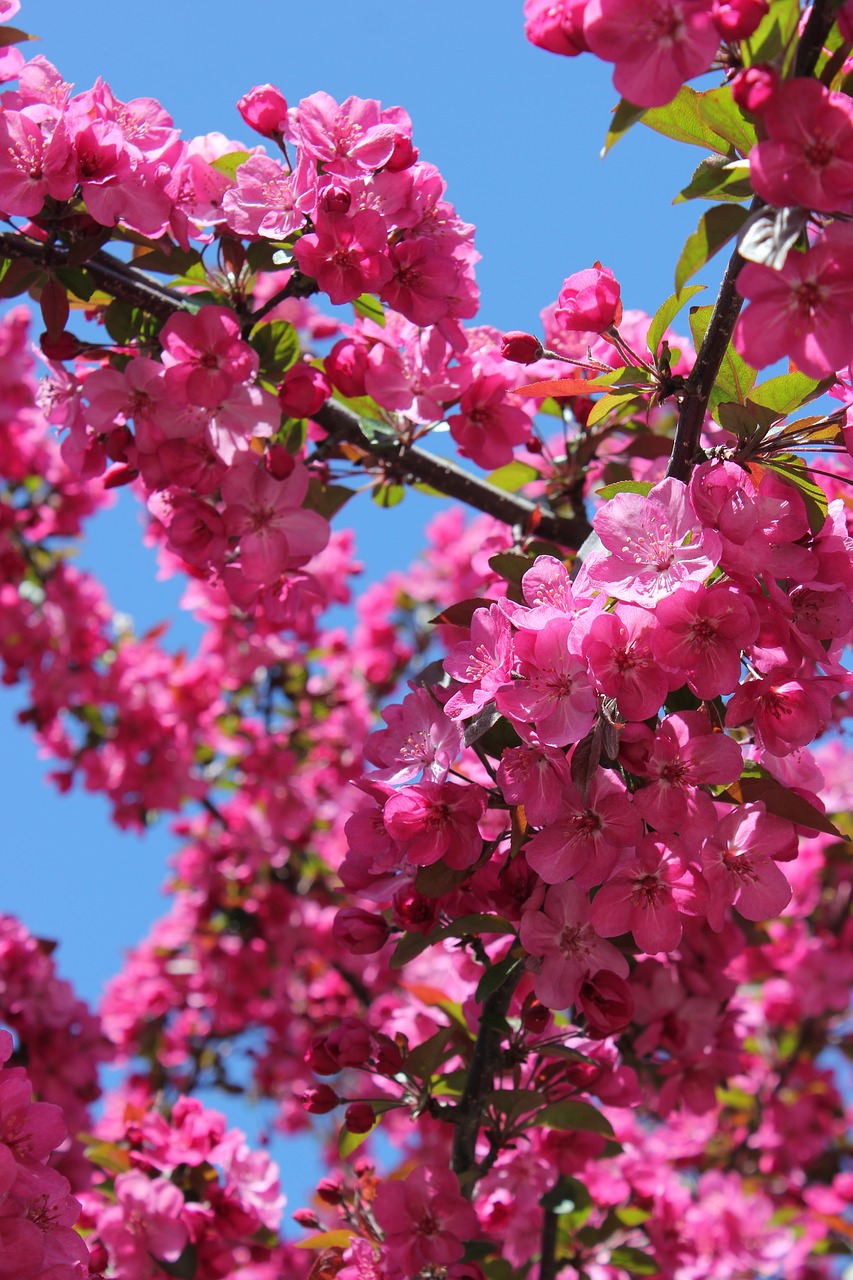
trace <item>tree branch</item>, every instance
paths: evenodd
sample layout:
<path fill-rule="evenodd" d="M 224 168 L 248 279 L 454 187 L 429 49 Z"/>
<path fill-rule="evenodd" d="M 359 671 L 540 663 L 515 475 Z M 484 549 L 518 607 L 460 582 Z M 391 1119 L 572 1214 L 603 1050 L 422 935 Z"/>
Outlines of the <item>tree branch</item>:
<path fill-rule="evenodd" d="M 523 972 L 521 965 L 493 992 L 484 1000 L 478 1032 L 464 1090 L 456 1109 L 456 1125 L 452 1150 L 451 1167 L 458 1176 L 471 1173 L 475 1175 L 462 1184 L 462 1192 L 470 1198 L 476 1185 L 476 1144 L 481 1125 L 486 1095 L 491 1091 L 499 1063 L 503 1033 L 496 1024 L 505 1018 L 514 992 Z"/>
<path fill-rule="evenodd" d="M 578 548 L 591 531 L 583 511 L 569 518 L 556 515 L 537 502 L 497 489 L 448 460 L 441 459 L 419 448 L 400 443 L 392 455 L 365 436 L 359 417 L 340 403 L 330 401 L 313 418 L 336 439 L 357 445 L 378 465 L 393 471 L 395 475 L 430 486 L 445 496 L 492 516 L 501 522 L 569 548 Z M 151 279 L 145 273 L 101 250 L 81 264 L 100 289 L 165 319 L 176 312 L 191 309 L 193 303 L 178 292 Z M 45 268 L 60 269 L 69 264 L 69 250 L 27 239 L 22 233 L 0 233 L 0 257 L 26 259 Z M 299 277 L 287 296 L 305 296 L 314 290 L 306 285 L 306 277 Z M 253 324 L 268 313 L 275 301 L 271 300 L 260 307 L 249 320 Z M 277 303 L 285 293 L 286 289 L 274 297 Z"/>
<path fill-rule="evenodd" d="M 735 249 L 728 263 L 709 324 L 700 347 L 693 369 L 686 382 L 686 394 L 682 402 L 672 450 L 666 475 L 684 481 L 688 479 L 696 458 L 700 436 L 711 392 L 744 301 L 736 291 L 735 282 L 745 261 Z M 821 51 L 834 21 L 835 6 L 831 0 L 816 0 L 808 19 L 795 56 L 794 76 L 810 76 L 814 70 Z M 756 197 L 749 208 L 752 213 L 763 207 L 763 201 Z"/>

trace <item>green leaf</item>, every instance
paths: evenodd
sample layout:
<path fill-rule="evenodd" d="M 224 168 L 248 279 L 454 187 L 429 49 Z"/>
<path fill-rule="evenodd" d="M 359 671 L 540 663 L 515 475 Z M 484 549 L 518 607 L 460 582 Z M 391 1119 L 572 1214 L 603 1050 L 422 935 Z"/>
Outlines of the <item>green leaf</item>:
<path fill-rule="evenodd" d="M 419 1079 L 429 1081 L 447 1054 L 449 1041 L 453 1033 L 453 1026 L 445 1025 L 426 1040 L 417 1045 L 407 1053 L 403 1064 L 407 1073 Z"/>
<path fill-rule="evenodd" d="M 797 29 L 800 18 L 800 0 L 774 0 L 767 13 L 751 37 L 741 43 L 741 54 L 745 67 L 761 63 L 775 63 L 781 53 L 786 49 L 791 56 L 795 43 L 792 38 Z M 780 72 L 784 72 L 784 67 L 779 67 Z"/>
<path fill-rule="evenodd" d="M 637 398 L 637 391 L 633 388 L 617 388 L 606 394 L 596 401 L 587 418 L 587 426 L 594 426 L 609 416 L 610 414 L 634 404 Z"/>
<path fill-rule="evenodd" d="M 494 1113 L 505 1115 L 512 1119 L 524 1114 L 531 1112 L 542 1106 L 546 1099 L 544 1094 L 538 1090 L 518 1088 L 494 1089 L 485 1095 L 484 1102 Z"/>
<path fill-rule="evenodd" d="M 540 1205 L 545 1209 L 558 1214 L 591 1208 L 592 1202 L 590 1194 L 586 1187 L 577 1179 L 568 1175 L 563 1175 L 558 1181 L 555 1186 L 540 1198 Z"/>
<path fill-rule="evenodd" d="M 390 959 L 390 968 L 399 969 L 427 948 L 437 942 L 450 937 L 458 938 L 486 933 L 511 934 L 515 932 L 514 927 L 501 917 L 484 914 L 469 914 L 459 918 L 447 925 L 438 927 L 426 934 L 405 934 L 397 945 Z"/>
<path fill-rule="evenodd" d="M 652 355 L 657 355 L 664 333 L 678 313 L 691 297 L 703 290 L 705 286 L 699 285 L 693 285 L 681 291 L 674 293 L 662 303 L 653 316 L 647 335 L 647 347 Z"/>
<path fill-rule="evenodd" d="M 803 462 L 793 454 L 784 454 L 762 459 L 762 465 L 798 490 L 804 502 L 811 530 L 814 535 L 819 533 L 825 522 L 828 509 L 827 497 L 820 485 L 813 480 L 810 473 Z"/>
<path fill-rule="evenodd" d="M 606 137 L 604 146 L 601 152 L 602 159 L 607 153 L 643 115 L 646 109 L 635 105 L 623 98 L 612 111 L 612 121 Z"/>
<path fill-rule="evenodd" d="M 745 405 L 731 402 L 721 402 L 717 407 L 716 417 L 721 426 L 744 442 L 748 441 L 754 434 L 757 428 L 768 428 L 779 418 L 777 412 L 756 404 L 749 398 Z"/>
<path fill-rule="evenodd" d="M 728 202 L 740 202 L 750 199 L 753 193 L 749 177 L 748 162 L 740 159 L 733 161 L 718 155 L 712 155 L 702 160 L 695 170 L 688 185 L 681 190 L 672 203 L 680 203 L 693 199 L 716 199 Z"/>
<path fill-rule="evenodd" d="M 523 959 L 510 955 L 488 969 L 480 980 L 475 995 L 475 999 L 478 1003 L 482 1003 L 490 995 L 497 991 L 510 976 L 524 963 Z"/>
<path fill-rule="evenodd" d="M 96 285 L 90 274 L 80 267 L 66 267 L 56 271 L 56 276 L 69 294 L 83 302 L 88 302 L 95 291 Z"/>
<path fill-rule="evenodd" d="M 656 482 L 650 482 L 627 480 L 605 486 L 595 491 L 605 502 L 622 493 L 637 493 L 646 497 Z"/>
<path fill-rule="evenodd" d="M 664 106 L 649 108 L 641 115 L 642 123 L 651 129 L 676 141 L 692 144 L 723 155 L 729 155 L 730 145 L 703 116 L 700 110 L 699 101 L 702 95 L 687 86 L 683 85 L 674 99 Z"/>
<path fill-rule="evenodd" d="M 45 278 L 45 271 L 25 258 L 5 259 L 0 277 L 0 298 L 10 298 L 22 294 Z"/>
<path fill-rule="evenodd" d="M 517 492 L 526 484 L 534 480 L 540 479 L 540 473 L 533 467 L 520 461 L 516 460 L 490 473 L 486 478 L 487 482 L 496 488 L 509 492 Z"/>
<path fill-rule="evenodd" d="M 300 351 L 299 339 L 296 329 L 290 322 L 283 320 L 276 320 L 269 322 L 264 322 L 254 327 L 249 336 L 249 343 L 258 354 L 260 365 L 260 375 L 273 383 L 279 383 L 284 373 L 295 364 L 299 357 Z"/>
<path fill-rule="evenodd" d="M 377 298 L 369 294 L 361 294 L 352 304 L 353 308 L 357 314 L 374 322 L 382 327 L 386 325 L 386 315 L 381 303 Z"/>
<path fill-rule="evenodd" d="M 659 1275 L 659 1268 L 654 1258 L 648 1254 L 632 1246 L 619 1246 L 611 1251 L 608 1261 L 610 1266 L 621 1268 L 633 1275 L 646 1276 Z"/>
<path fill-rule="evenodd" d="M 566 1099 L 546 1106 L 531 1123 L 537 1127 L 542 1126 L 563 1131 L 596 1133 L 608 1137 L 614 1137 L 614 1131 L 609 1121 L 594 1107 L 589 1103 L 579 1099 Z"/>
<path fill-rule="evenodd" d="M 374 503 L 380 507 L 387 509 L 394 507 L 404 500 L 406 490 L 403 485 L 385 481 L 375 486 L 372 490 L 372 498 Z"/>
<path fill-rule="evenodd" d="M 235 151 L 222 156 L 210 163 L 210 167 L 229 178 L 234 179 L 238 168 L 249 159 L 251 158 L 251 153 L 244 151 Z"/>
<path fill-rule="evenodd" d="M 437 625 L 446 624 L 458 626 L 469 626 L 472 618 L 477 609 L 490 607 L 493 601 L 482 598 L 470 598 L 447 607 L 440 614 L 428 620 L 432 624 Z"/>
<path fill-rule="evenodd" d="M 377 1118 L 371 1129 L 361 1133 L 352 1133 L 343 1125 L 340 1131 L 338 1141 L 338 1153 L 341 1158 L 345 1159 L 355 1152 L 378 1127 L 379 1119 Z"/>
<path fill-rule="evenodd" d="M 727 141 L 743 156 L 747 156 L 757 141 L 755 129 L 735 102 L 730 86 L 723 86 L 715 89 L 707 90 L 698 95 L 697 108 L 702 119 L 721 137 Z"/>
<path fill-rule="evenodd" d="M 700 219 L 697 230 L 688 237 L 676 266 L 675 277 L 676 291 L 680 291 L 686 281 L 700 269 L 717 253 L 719 249 L 736 235 L 749 215 L 746 210 L 734 205 L 719 204 L 705 212 Z"/>
<path fill-rule="evenodd" d="M 344 486 L 335 484 L 323 485 L 316 477 L 312 477 L 309 481 L 307 496 L 302 505 L 306 509 L 317 512 L 329 521 L 354 495 L 354 491 Z"/>
<path fill-rule="evenodd" d="M 779 416 L 786 416 L 824 393 L 835 381 L 833 377 L 817 380 L 797 371 L 770 379 L 751 390 L 749 399 L 754 403 L 776 410 Z"/>
<path fill-rule="evenodd" d="M 629 1205 L 615 1210 L 615 1214 L 618 1219 L 624 1226 L 633 1227 L 641 1225 L 651 1217 L 650 1211 L 636 1206 Z"/>
<path fill-rule="evenodd" d="M 532 566 L 535 558 L 512 552 L 501 552 L 489 558 L 489 567 L 502 578 L 512 584 L 520 584 L 524 575 Z"/>

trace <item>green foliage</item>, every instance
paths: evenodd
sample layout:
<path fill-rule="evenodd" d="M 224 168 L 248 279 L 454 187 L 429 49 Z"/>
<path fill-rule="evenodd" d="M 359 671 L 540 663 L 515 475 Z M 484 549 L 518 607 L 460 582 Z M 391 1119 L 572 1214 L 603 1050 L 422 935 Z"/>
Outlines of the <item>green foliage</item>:
<path fill-rule="evenodd" d="M 507 492 L 518 492 L 524 485 L 540 478 L 540 473 L 534 468 L 528 464 L 516 460 L 492 472 L 486 477 L 488 483 L 494 487 Z"/>
<path fill-rule="evenodd" d="M 379 300 L 370 294 L 363 294 L 352 303 L 353 308 L 357 314 L 374 322 L 382 327 L 386 324 L 385 310 Z"/>
<path fill-rule="evenodd" d="M 728 156 L 732 145 L 729 139 L 721 134 L 710 118 L 722 114 L 710 106 L 703 107 L 699 104 L 704 96 L 684 84 L 674 99 L 664 106 L 647 109 L 642 115 L 642 123 L 653 130 L 676 141 L 696 145 L 706 150 Z M 727 132 L 733 131 L 727 127 Z"/>
<path fill-rule="evenodd" d="M 702 160 L 695 170 L 690 181 L 675 199 L 673 203 L 680 203 L 692 199 L 716 199 L 728 202 L 740 202 L 750 199 L 753 193 L 749 178 L 748 162 L 741 159 L 731 160 L 719 155 L 712 155 Z"/>
<path fill-rule="evenodd" d="M 730 342 L 727 347 L 709 401 L 709 408 L 715 418 L 717 406 L 724 401 L 744 403 L 751 392 L 757 375 L 756 371 L 745 362 Z M 692 308 L 690 314 L 690 326 L 695 347 L 698 353 L 714 308 L 707 306 L 698 308 Z"/>
<path fill-rule="evenodd" d="M 550 1104 L 537 1113 L 530 1126 L 545 1127 L 562 1131 L 595 1133 L 612 1138 L 614 1134 L 613 1128 L 605 1116 L 589 1103 L 579 1099 L 566 1099 Z"/>
<path fill-rule="evenodd" d="M 646 497 L 654 486 L 654 482 L 648 481 L 641 481 L 627 480 L 604 486 L 594 492 L 606 502 L 621 493 L 636 493 Z"/>
<path fill-rule="evenodd" d="M 762 464 L 784 481 L 796 488 L 804 502 L 811 532 L 816 535 L 825 523 L 828 507 L 827 497 L 820 485 L 815 482 L 805 464 L 795 454 L 775 454 L 770 457 L 762 460 Z"/>
<path fill-rule="evenodd" d="M 224 175 L 229 178 L 234 179 L 238 168 L 250 158 L 251 153 L 244 151 L 237 151 L 222 156 L 211 162 L 211 168 Z"/>
<path fill-rule="evenodd" d="M 401 968 L 434 943 L 450 937 L 460 938 L 473 935 L 488 934 L 511 934 L 515 932 L 514 927 L 501 917 L 484 914 L 470 914 L 459 917 L 447 925 L 437 927 L 427 934 L 418 933 L 405 934 L 396 947 L 390 959 L 390 968 L 395 969 Z"/>
<path fill-rule="evenodd" d="M 383 481 L 372 488 L 372 499 L 377 506 L 387 509 L 397 506 L 404 499 L 406 491 L 403 485 L 387 481 Z"/>
<path fill-rule="evenodd" d="M 816 380 L 798 371 L 794 371 L 768 380 L 753 389 L 750 394 L 750 400 L 756 404 L 775 410 L 778 416 L 786 416 L 824 393 L 835 381 L 834 377 Z"/>
<path fill-rule="evenodd" d="M 693 285 L 671 295 L 662 303 L 653 316 L 647 335 L 647 343 L 648 349 L 652 355 L 656 355 L 665 331 L 670 325 L 677 314 L 696 293 L 703 291 L 704 285 Z"/>
<path fill-rule="evenodd" d="M 688 237 L 676 266 L 675 277 L 676 292 L 681 291 L 686 281 L 699 270 L 729 241 L 739 232 L 748 216 L 747 210 L 731 204 L 719 204 L 706 211 L 701 217 L 696 231 Z"/>
<path fill-rule="evenodd" d="M 296 328 L 289 322 L 282 319 L 257 324 L 249 336 L 249 343 L 258 354 L 260 363 L 259 372 L 260 378 L 273 386 L 279 383 L 284 373 L 297 362 L 300 352 L 299 340 Z"/>

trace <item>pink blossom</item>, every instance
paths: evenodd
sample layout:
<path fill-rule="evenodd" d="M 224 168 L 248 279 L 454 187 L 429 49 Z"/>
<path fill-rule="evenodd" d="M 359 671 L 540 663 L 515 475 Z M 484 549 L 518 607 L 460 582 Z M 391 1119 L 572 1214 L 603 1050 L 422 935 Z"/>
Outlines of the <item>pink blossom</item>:
<path fill-rule="evenodd" d="M 524 8 L 525 26 L 525 35 L 531 43 L 550 52 L 567 56 L 576 56 L 588 49 L 583 30 L 583 19 L 588 0 L 525 0 Z"/>
<path fill-rule="evenodd" d="M 685 485 L 676 479 L 665 479 L 654 486 L 646 497 L 633 493 L 619 493 L 595 514 L 593 525 L 605 549 L 592 555 L 585 563 L 575 583 L 576 594 L 595 587 L 625 602 L 652 607 L 682 583 L 705 581 L 719 560 L 722 545 L 717 534 L 702 527 L 697 519 Z"/>
<path fill-rule="evenodd" d="M 487 609 L 476 609 L 472 617 L 470 638 L 454 646 L 445 660 L 444 667 L 448 674 L 463 686 L 446 702 L 446 713 L 455 719 L 468 719 L 494 698 L 497 691 L 509 677 L 513 663 L 511 628 L 509 621 L 498 605 L 492 605 Z"/>
<path fill-rule="evenodd" d="M 652 652 L 657 633 L 657 616 L 635 606 L 619 604 L 612 613 L 598 613 L 592 617 L 582 645 L 582 651 L 598 686 L 609 697 L 615 698 L 620 715 L 628 719 L 642 720 L 657 713 L 669 689 L 669 681 Z"/>
<path fill-rule="evenodd" d="M 853 104 L 846 94 L 829 90 L 816 79 L 797 77 L 782 83 L 763 111 L 763 126 L 766 134 L 750 152 L 750 179 L 757 194 L 770 205 L 778 206 L 796 205 L 825 212 L 853 210 Z"/>
<path fill-rule="evenodd" d="M 362 210 L 350 216 L 342 213 L 317 214 L 316 233 L 302 236 L 296 243 L 294 251 L 300 270 L 305 274 L 316 279 L 320 287 L 335 305 L 352 301 L 365 292 L 375 292 L 390 280 L 394 270 L 388 255 L 386 226 L 380 215 L 372 210 Z"/>
<path fill-rule="evenodd" d="M 385 1246 L 409 1276 L 416 1276 L 426 1267 L 444 1267 L 463 1257 L 464 1241 L 479 1234 L 479 1224 L 473 1208 L 460 1194 L 456 1175 L 441 1166 L 421 1165 L 404 1180 L 386 1180 L 379 1187 L 375 1202 L 376 1218 L 385 1235 Z"/>
<path fill-rule="evenodd" d="M 396 130 L 392 124 L 384 122 L 378 101 L 350 97 L 340 105 L 326 92 L 318 92 L 302 100 L 291 116 L 291 126 L 302 149 L 322 163 L 324 172 L 346 178 L 379 169 L 390 160 L 395 150 Z"/>
<path fill-rule="evenodd" d="M 165 1178 L 148 1179 L 141 1171 L 119 1173 L 115 1180 L 116 1204 L 105 1208 L 98 1216 L 97 1226 L 98 1234 L 109 1252 L 111 1262 L 127 1280 L 149 1280 L 152 1258 L 175 1263 L 188 1240 L 186 1227 L 180 1219 L 185 1200 L 179 1188 Z"/>
<path fill-rule="evenodd" d="M 394 794 L 385 804 L 383 817 L 387 831 L 401 847 L 407 860 L 416 865 L 428 865 L 442 859 L 451 867 L 462 868 L 472 865 L 482 853 L 482 842 L 477 825 L 485 810 L 485 795 L 479 786 L 424 781 Z"/>
<path fill-rule="evenodd" d="M 193 404 L 206 408 L 214 408 L 228 397 L 235 385 L 251 379 L 258 370 L 258 355 L 241 337 L 239 321 L 232 311 L 220 306 L 204 306 L 194 315 L 179 313 L 169 317 L 160 334 L 160 341 L 163 347 L 162 359 L 167 371 L 167 381 L 173 392 L 185 397 Z"/>
<path fill-rule="evenodd" d="M 673 951 L 681 941 L 682 927 L 679 912 L 693 900 L 693 880 L 687 878 L 686 856 L 678 840 L 647 836 L 638 846 L 634 857 L 620 864 L 597 893 L 592 905 L 592 922 L 598 934 L 604 937 L 614 937 L 630 931 L 640 949 L 650 954 Z"/>
<path fill-rule="evenodd" d="M 523 804 L 528 821 L 538 826 L 552 822 L 560 811 L 565 788 L 570 782 L 569 767 L 563 752 L 546 746 L 522 746 L 505 749 L 496 775 L 505 799 L 511 804 Z"/>
<path fill-rule="evenodd" d="M 76 177 L 71 159 L 71 144 L 64 126 L 58 126 L 49 137 L 44 135 L 39 122 L 31 109 L 26 108 L 20 112 L 5 110 L 0 115 L 0 205 L 7 215 L 33 216 L 41 211 L 45 198 L 49 195 L 59 200 L 67 200 L 74 191 Z"/>
<path fill-rule="evenodd" d="M 668 715 L 660 724 L 644 761 L 635 763 L 634 768 L 649 779 L 648 785 L 635 793 L 634 802 L 644 819 L 661 832 L 677 832 L 684 837 L 690 829 L 706 820 L 708 815 L 708 796 L 699 789 L 704 786 L 729 784 L 739 778 L 743 765 L 742 753 L 738 744 L 723 733 L 715 731 L 707 715 L 699 710 Z"/>
<path fill-rule="evenodd" d="M 586 801 L 572 783 L 565 786 L 562 805 L 555 818 L 528 842 L 524 850 L 526 861 L 547 883 L 557 884 L 571 878 L 585 890 L 604 881 L 623 851 L 634 847 L 642 836 L 642 824 L 628 794 L 600 771 L 593 778 Z"/>
<path fill-rule="evenodd" d="M 246 124 L 264 137 L 273 138 L 283 133 L 287 123 L 288 107 L 285 97 L 277 87 L 268 83 L 255 86 L 239 99 L 237 108 Z"/>
<path fill-rule="evenodd" d="M 455 258 L 433 239 L 418 235 L 390 247 L 390 259 L 393 272 L 392 278 L 384 283 L 381 290 L 382 299 L 416 325 L 423 326 L 434 324 L 448 314 L 460 271 Z"/>
<path fill-rule="evenodd" d="M 725 908 L 732 903 L 744 918 L 755 921 L 771 918 L 779 914 L 791 899 L 791 886 L 774 859 L 788 857 L 796 847 L 796 838 L 791 824 L 767 814 L 762 803 L 754 803 L 735 808 L 719 822 L 716 832 L 707 839 L 701 850 L 702 866 L 710 897 L 708 919 L 712 929 L 719 930 L 723 928 Z"/>
<path fill-rule="evenodd" d="M 830 698 L 825 686 L 815 679 L 791 678 L 785 670 L 777 674 L 773 671 L 763 678 L 748 680 L 736 690 L 726 708 L 726 725 L 735 726 L 753 722 L 758 742 L 774 755 L 784 756 L 814 740 L 830 718 Z"/>
<path fill-rule="evenodd" d="M 397 785 L 413 781 L 420 773 L 433 782 L 444 782 L 451 767 L 463 748 L 463 735 L 457 724 L 447 716 L 426 688 L 418 687 L 409 692 L 399 705 L 391 705 L 381 712 L 387 727 L 370 734 L 365 745 L 365 758 L 381 769 L 372 776 Z"/>
<path fill-rule="evenodd" d="M 733 339 L 739 352 L 754 367 L 761 368 L 787 355 L 805 374 L 818 379 L 847 366 L 853 356 L 853 228 L 834 222 L 808 251 L 791 251 L 779 270 L 749 261 L 737 277 L 737 291 L 750 302 L 740 317 Z"/>
<path fill-rule="evenodd" d="M 597 705 L 586 662 L 575 652 L 571 641 L 573 621 L 564 615 L 557 615 L 547 621 L 539 631 L 519 631 L 513 639 L 519 676 L 497 690 L 496 699 L 498 710 L 523 730 L 530 725 L 534 726 L 539 741 L 544 745 L 556 747 L 579 741 L 591 728 Z"/>
<path fill-rule="evenodd" d="M 565 280 L 560 292 L 554 318 L 557 328 L 565 331 L 587 333 L 603 333 L 614 325 L 618 325 L 622 311 L 619 285 L 611 270 L 596 262 L 593 267 L 574 274 Z"/>
<path fill-rule="evenodd" d="M 571 882 L 552 886 L 546 893 L 542 909 L 525 911 L 521 917 L 520 938 L 523 946 L 538 963 L 533 966 L 535 992 L 541 1003 L 552 1009 L 565 1009 L 574 1004 L 583 981 L 604 968 L 622 978 L 628 977 L 628 965 L 626 959 L 613 945 L 599 937 L 591 922 L 591 911 L 588 893 Z"/>
<path fill-rule="evenodd" d="M 511 386 L 501 373 L 494 373 L 476 378 L 462 395 L 458 413 L 447 419 L 451 434 L 459 447 L 460 455 L 471 459 L 481 467 L 491 469 L 507 464 L 512 460 L 514 447 L 529 440 L 531 432 L 531 418 L 522 408 L 506 399 Z"/>
<path fill-rule="evenodd" d="M 304 510 L 301 505 L 307 491 L 308 473 L 300 463 L 285 480 L 277 481 L 254 455 L 238 455 L 222 481 L 222 496 L 226 505 L 225 518 L 228 534 L 240 538 L 240 559 L 243 572 L 252 583 L 271 583 L 289 569 L 302 565 L 327 544 L 329 533 L 328 523 L 316 512 Z"/>
<path fill-rule="evenodd" d="M 301 159 L 294 172 L 287 173 L 280 162 L 264 155 L 254 155 L 239 166 L 235 176 L 235 184 L 226 190 L 222 198 L 222 209 L 228 227 L 240 236 L 259 236 L 275 240 L 283 240 L 303 227 L 315 200 L 315 185 L 305 163 Z"/>
<path fill-rule="evenodd" d="M 758 633 L 758 620 L 748 598 L 723 585 L 707 588 L 699 584 L 687 584 L 658 603 L 655 612 L 656 627 L 651 641 L 655 657 L 664 669 L 686 675 L 689 688 L 700 698 L 709 699 L 732 692 L 739 682 L 741 671 L 741 651 L 748 648 Z"/>
<path fill-rule="evenodd" d="M 604 60 L 615 63 L 614 86 L 630 102 L 643 107 L 660 106 L 674 98 L 684 81 L 708 70 L 717 51 L 719 36 L 712 20 L 708 0 L 589 0 L 584 16 L 584 34 L 592 52 Z"/>

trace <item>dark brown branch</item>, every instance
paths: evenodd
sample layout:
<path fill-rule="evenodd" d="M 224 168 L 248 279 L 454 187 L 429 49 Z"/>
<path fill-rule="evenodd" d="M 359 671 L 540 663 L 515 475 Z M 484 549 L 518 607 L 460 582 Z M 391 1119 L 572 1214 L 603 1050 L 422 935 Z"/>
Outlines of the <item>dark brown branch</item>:
<path fill-rule="evenodd" d="M 690 375 L 687 380 L 668 468 L 667 475 L 684 481 L 688 479 L 697 456 L 701 431 L 710 396 L 743 303 L 735 287 L 737 276 L 745 261 L 735 250 L 728 263 L 709 324 Z M 809 17 L 795 56 L 794 72 L 795 76 L 811 76 L 834 20 L 835 7 L 831 0 L 816 0 Z M 751 205 L 750 213 L 762 207 L 763 202 L 756 198 Z"/>
<path fill-rule="evenodd" d="M 506 1018 L 512 997 L 523 971 L 520 965 L 492 994 L 484 1000 L 478 1033 L 469 1068 L 465 1087 L 456 1109 L 456 1125 L 453 1143 L 451 1166 L 457 1176 L 474 1175 L 462 1181 L 461 1190 L 470 1198 L 476 1186 L 476 1145 L 482 1121 L 486 1095 L 491 1091 L 496 1073 L 499 1068 L 503 1033 L 498 1024 Z"/>
<path fill-rule="evenodd" d="M 557 1242 L 557 1215 L 551 1210 L 545 1207 L 542 1227 L 541 1244 L 541 1256 L 539 1274 L 539 1280 L 554 1280 L 557 1274 L 556 1246 Z"/>
<path fill-rule="evenodd" d="M 511 526 L 570 548 L 580 547 L 590 531 L 584 512 L 568 518 L 558 516 L 531 500 L 496 489 L 450 461 L 400 442 L 393 455 L 394 474 L 423 484 Z M 164 319 L 176 311 L 192 309 L 192 300 L 153 280 L 139 270 L 100 250 L 83 264 L 98 287 L 116 297 L 129 301 Z M 366 438 L 357 414 L 331 400 L 314 417 L 335 439 L 355 444 L 381 467 L 393 464 L 388 452 Z M 0 257 L 28 259 L 37 265 L 59 269 L 68 264 L 68 250 L 31 241 L 19 233 L 0 233 Z M 250 325 L 256 323 L 284 296 L 305 296 L 314 290 L 305 277 L 300 276 L 250 317 Z"/>

